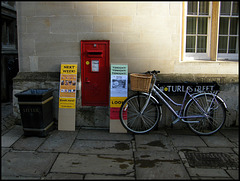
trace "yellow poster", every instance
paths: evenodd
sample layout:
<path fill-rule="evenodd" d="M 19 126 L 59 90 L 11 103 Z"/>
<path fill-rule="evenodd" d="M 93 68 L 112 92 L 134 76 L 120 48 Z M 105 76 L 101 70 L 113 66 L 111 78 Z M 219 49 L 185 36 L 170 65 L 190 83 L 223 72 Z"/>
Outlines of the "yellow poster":
<path fill-rule="evenodd" d="M 123 102 L 127 97 L 110 97 L 110 107 L 113 108 L 120 108 Z"/>
<path fill-rule="evenodd" d="M 61 74 L 77 74 L 77 64 L 61 64 Z"/>
<path fill-rule="evenodd" d="M 75 108 L 75 104 L 76 100 L 75 98 L 59 98 L 59 108 L 65 108 L 74 109 Z"/>
<path fill-rule="evenodd" d="M 59 108 L 68 108 L 73 109 L 75 108 L 76 96 L 77 75 L 77 64 L 61 64 L 61 71 L 60 80 L 59 99 Z"/>
<path fill-rule="evenodd" d="M 60 90 L 60 97 L 75 97 L 76 95 L 76 89 L 77 79 L 77 75 L 71 74 L 63 74 L 61 75 Z"/>

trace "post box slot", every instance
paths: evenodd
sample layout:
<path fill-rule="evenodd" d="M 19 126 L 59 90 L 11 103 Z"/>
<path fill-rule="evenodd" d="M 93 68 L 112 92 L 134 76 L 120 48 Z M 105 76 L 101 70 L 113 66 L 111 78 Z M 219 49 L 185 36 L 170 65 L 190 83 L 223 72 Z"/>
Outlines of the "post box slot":
<path fill-rule="evenodd" d="M 103 53 L 101 52 L 88 52 L 88 54 L 93 55 L 101 55 Z"/>
<path fill-rule="evenodd" d="M 87 50 L 87 53 L 88 57 L 93 58 L 97 58 L 97 57 L 101 58 L 103 55 L 103 51 L 99 50 Z"/>

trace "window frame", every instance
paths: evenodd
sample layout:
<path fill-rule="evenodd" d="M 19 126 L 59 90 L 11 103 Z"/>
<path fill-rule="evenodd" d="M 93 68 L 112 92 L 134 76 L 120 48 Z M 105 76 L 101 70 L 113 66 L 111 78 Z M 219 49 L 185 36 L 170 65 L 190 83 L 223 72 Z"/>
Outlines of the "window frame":
<path fill-rule="evenodd" d="M 16 20 L 11 18 L 5 17 L 7 18 L 2 18 L 2 23 L 1 21 L 2 27 L 2 40 L 1 45 L 3 50 L 16 50 L 17 45 L 16 34 Z M 4 27 L 4 31 L 3 29 Z"/>
<path fill-rule="evenodd" d="M 220 1 L 209 1 L 209 10 L 208 29 L 207 52 L 205 53 L 187 53 L 186 50 L 186 39 L 187 33 L 186 35 L 187 15 L 187 7 L 188 1 L 184 1 L 183 3 L 182 1 L 182 40 L 181 61 L 190 61 L 197 62 L 197 60 L 214 61 L 224 61 L 228 60 L 233 61 L 238 61 L 238 53 L 231 55 L 220 55 L 218 52 L 218 45 L 219 31 L 220 11 Z M 239 42 L 239 38 L 238 36 L 238 40 Z"/>
<path fill-rule="evenodd" d="M 1 44 L 2 48 L 2 53 L 18 52 L 17 51 L 17 46 L 18 48 L 17 39 L 17 32 L 16 15 L 15 2 L 12 3 L 14 4 L 9 4 L 8 1 L 3 1 L 2 3 L 1 1 L 1 6 L 2 10 L 1 14 L 2 22 L 1 20 L 2 36 L 2 40 Z"/>
<path fill-rule="evenodd" d="M 183 28 L 183 35 L 184 33 L 183 42 L 183 54 L 184 60 L 210 60 L 210 46 L 209 46 L 211 38 L 211 23 L 212 5 L 210 1 L 209 4 L 209 14 L 207 15 L 198 15 L 200 14 L 194 15 L 187 15 L 188 6 L 188 2 L 183 2 L 183 6 L 184 10 L 183 15 L 184 19 Z M 202 17 L 206 17 L 208 18 L 207 29 L 207 42 L 206 53 L 190 53 L 186 52 L 186 39 L 187 35 L 186 33 L 187 17 L 197 17 L 195 18 Z M 196 45 L 195 48 L 197 48 L 197 42 L 194 44 Z M 196 35 L 193 36 L 198 36 L 197 32 L 196 31 Z M 198 9 L 199 7 L 199 0 L 198 2 Z M 196 11 L 199 12 L 199 11 L 200 10 Z"/>
<path fill-rule="evenodd" d="M 238 60 L 238 57 L 239 53 L 219 53 L 217 52 L 218 61 L 219 60 Z M 231 3 L 230 15 L 222 15 L 220 14 L 221 6 L 221 2 L 220 0 L 219 7 L 219 24 L 220 22 L 220 18 L 223 17 L 230 18 L 234 18 L 238 17 L 239 19 L 239 16 L 232 16 L 232 11 L 233 1 L 230 1 Z M 228 35 L 220 35 L 223 36 L 229 37 L 228 38 L 232 36 L 236 37 L 236 35 L 230 35 L 229 32 L 230 31 L 229 20 L 228 21 Z M 237 36 L 237 44 L 236 42 L 237 46 L 239 43 L 239 33 Z M 220 36 L 219 35 L 219 27 L 218 30 L 218 40 Z M 229 41 L 228 40 L 227 51 L 229 46 Z M 238 27 L 238 34 L 239 32 L 239 25 Z M 217 50 L 218 50 L 218 44 L 217 46 Z M 238 46 L 237 48 L 239 48 Z"/>

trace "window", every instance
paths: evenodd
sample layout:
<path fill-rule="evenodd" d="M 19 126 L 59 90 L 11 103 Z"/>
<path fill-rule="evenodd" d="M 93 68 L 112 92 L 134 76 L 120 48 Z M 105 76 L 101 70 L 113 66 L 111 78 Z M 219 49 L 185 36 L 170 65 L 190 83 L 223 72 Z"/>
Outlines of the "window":
<path fill-rule="evenodd" d="M 192 2 L 188 2 L 187 6 L 186 23 L 186 45 L 185 47 L 186 57 L 197 59 L 209 59 L 208 57 L 209 52 L 208 48 L 209 32 L 209 22 L 210 18 L 209 14 L 209 2 L 205 1 L 198 2 L 196 1 L 190 1 Z"/>
<path fill-rule="evenodd" d="M 1 1 L 1 5 L 6 7 L 9 8 L 14 9 L 15 11 L 15 6 L 16 2 L 14 1 Z"/>
<path fill-rule="evenodd" d="M 15 49 L 16 47 L 16 35 L 14 34 L 16 34 L 15 30 L 16 32 L 15 24 L 15 20 L 10 19 L 6 18 L 7 19 L 3 19 L 1 20 L 2 30 L 2 48 L 5 49 Z"/>
<path fill-rule="evenodd" d="M 188 14 L 187 21 L 187 26 L 186 45 L 186 52 L 202 53 L 206 53 L 206 46 L 207 46 L 206 42 L 208 33 L 207 34 L 208 20 L 208 16 L 209 12 L 208 7 L 208 3 L 204 2 L 189 2 L 188 5 L 188 9 L 187 16 Z"/>
<path fill-rule="evenodd" d="M 238 60 L 239 38 L 239 18 L 238 1 L 215 1 L 211 2 L 207 1 L 190 1 L 188 2 L 183 2 L 183 35 L 182 43 L 183 41 L 182 52 L 182 60 Z"/>
<path fill-rule="evenodd" d="M 7 51 L 16 51 L 17 49 L 17 37 L 16 18 L 16 14 L 15 5 L 15 1 L 2 1 L 1 4 L 1 29 L 1 42 L 2 50 Z"/>
<path fill-rule="evenodd" d="M 239 36 L 239 11 L 238 2 L 228 1 L 222 1 L 220 4 L 220 14 L 219 29 L 218 50 L 218 58 L 221 59 L 235 59 L 235 56 L 237 56 L 239 47 L 238 48 Z"/>

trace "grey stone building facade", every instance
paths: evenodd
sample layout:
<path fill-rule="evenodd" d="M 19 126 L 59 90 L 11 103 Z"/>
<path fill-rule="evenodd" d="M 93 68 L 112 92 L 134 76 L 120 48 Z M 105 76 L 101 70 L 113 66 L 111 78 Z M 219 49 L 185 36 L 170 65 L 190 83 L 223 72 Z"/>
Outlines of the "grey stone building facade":
<path fill-rule="evenodd" d="M 217 51 L 217 43 L 215 46 L 215 54 L 213 45 L 218 35 L 218 31 L 213 31 L 217 24 L 222 23 L 218 20 L 215 24 L 214 18 L 221 19 L 220 6 L 220 2 L 210 2 L 205 6 L 209 9 L 207 17 L 209 22 L 206 37 L 208 38 L 206 54 L 209 59 L 197 57 L 198 53 L 192 56 L 185 49 L 187 42 L 188 34 L 186 26 L 190 4 L 186 2 L 103 2 L 99 1 L 79 2 L 66 2 L 62 1 L 56 2 L 34 2 L 17 2 L 17 14 L 19 58 L 19 73 L 14 79 L 13 94 L 32 88 L 54 88 L 54 117 L 57 122 L 58 118 L 58 106 L 60 71 L 60 66 L 62 62 L 78 62 L 78 72 L 76 118 L 76 126 L 104 127 L 109 127 L 109 106 L 81 106 L 81 53 L 80 40 L 110 40 L 110 63 L 128 63 L 129 73 L 138 72 L 143 72 L 154 69 L 162 71 L 159 77 L 160 82 L 182 82 L 187 81 L 203 83 L 216 81 L 220 86 L 220 95 L 226 102 L 228 106 L 227 120 L 225 126 L 229 127 L 238 125 L 239 113 L 239 76 L 238 72 L 239 60 L 231 60 L 221 59 Z M 171 126 L 172 114 L 163 106 L 163 119 L 160 126 Z M 17 98 L 13 97 L 15 116 L 20 117 Z M 234 55 L 238 57 L 238 48 L 237 46 Z M 177 101 L 181 96 L 174 96 Z M 229 18 L 238 18 L 237 15 Z M 232 7 L 236 6 L 232 2 Z"/>

